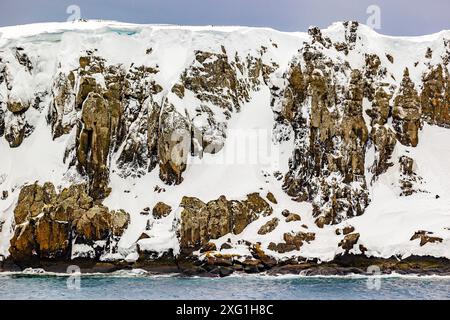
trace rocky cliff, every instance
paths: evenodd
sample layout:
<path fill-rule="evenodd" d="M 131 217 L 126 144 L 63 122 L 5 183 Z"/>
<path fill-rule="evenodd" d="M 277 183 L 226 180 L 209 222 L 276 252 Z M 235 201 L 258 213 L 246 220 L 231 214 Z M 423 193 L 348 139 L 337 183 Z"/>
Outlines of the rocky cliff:
<path fill-rule="evenodd" d="M 450 32 L 415 38 L 385 37 L 356 22 L 337 23 L 324 30 L 312 26 L 307 33 L 284 33 L 268 29 L 209 27 L 143 26 L 104 22 L 81 22 L 2 28 L 0 34 L 0 254 L 24 265 L 43 260 L 69 261 L 78 258 L 134 264 L 166 257 L 195 257 L 212 265 L 239 265 L 248 272 L 264 270 L 282 261 L 327 261 L 345 253 L 384 258 L 416 255 L 450 258 L 450 172 L 447 159 L 450 155 Z"/>

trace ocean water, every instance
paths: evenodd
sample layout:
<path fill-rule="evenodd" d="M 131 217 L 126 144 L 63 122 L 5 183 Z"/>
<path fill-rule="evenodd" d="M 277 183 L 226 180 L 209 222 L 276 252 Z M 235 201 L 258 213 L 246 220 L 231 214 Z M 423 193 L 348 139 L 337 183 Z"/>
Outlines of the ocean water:
<path fill-rule="evenodd" d="M 49 274 L 9 273 L 0 273 L 0 299 L 145 299 L 260 299 L 264 300 L 277 299 L 289 300 L 298 299 L 419 299 L 450 299 L 450 277 L 385 276 L 379 277 L 362 277 L 358 276 L 336 277 L 266 276 L 262 275 L 248 276 L 234 276 L 223 278 L 187 278 L 174 275 L 170 276 L 159 276 L 149 275 L 142 272 L 131 272 L 106 275 L 99 275 L 65 276 Z"/>

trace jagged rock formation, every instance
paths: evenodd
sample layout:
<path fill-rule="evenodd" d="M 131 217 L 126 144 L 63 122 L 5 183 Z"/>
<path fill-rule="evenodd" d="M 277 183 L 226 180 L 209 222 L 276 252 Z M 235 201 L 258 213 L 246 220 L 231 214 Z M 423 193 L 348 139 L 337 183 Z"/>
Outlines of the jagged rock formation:
<path fill-rule="evenodd" d="M 34 258 L 47 259 L 70 259 L 73 253 L 72 247 L 78 243 L 93 246 L 97 255 L 91 258 L 99 258 L 106 250 L 113 249 L 115 241 L 119 238 L 127 227 L 130 219 L 128 213 L 121 211 L 110 211 L 104 206 L 95 202 L 87 193 L 86 185 L 74 185 L 63 190 L 58 195 L 52 183 L 46 183 L 42 186 L 36 183 L 23 187 L 20 193 L 17 206 L 14 211 L 14 217 L 16 226 L 10 249 L 11 256 L 17 261 L 30 260 Z"/>
<path fill-rule="evenodd" d="M 448 127 L 450 124 L 448 100 L 450 102 L 450 78 L 448 68 L 442 66 L 442 64 L 437 64 L 439 65 L 431 67 L 429 73 L 423 75 L 423 86 L 421 94 L 421 100 L 422 112 L 426 121 L 428 121 L 433 124 Z"/>
<path fill-rule="evenodd" d="M 118 160 L 118 167 L 123 169 L 123 176 L 131 175 L 130 170 L 134 169 L 133 174 L 138 175 L 145 173 L 146 169 L 154 166 L 148 159 L 153 152 L 154 146 L 146 144 L 148 126 L 150 128 L 149 109 L 159 109 L 152 102 L 151 97 L 162 90 L 151 77 L 159 71 L 151 67 L 131 67 L 127 70 L 120 66 L 107 65 L 105 60 L 90 53 L 86 56 L 79 57 L 79 68 L 73 70 L 67 75 L 60 73 L 56 78 L 53 90 L 54 102 L 48 116 L 51 124 L 54 139 L 71 131 L 73 127 L 77 124 L 77 132 L 74 144 L 70 146 L 66 152 L 67 157 L 66 161 L 76 165 L 79 172 L 89 177 L 89 185 L 90 195 L 97 199 L 104 199 L 110 192 L 108 187 L 111 155 L 123 144 Z"/>
<path fill-rule="evenodd" d="M 272 207 L 257 193 L 247 195 L 247 199 L 242 201 L 234 200 L 227 200 L 225 196 L 222 196 L 216 200 L 212 200 L 206 204 L 197 198 L 188 197 L 184 197 L 180 205 L 184 209 L 181 213 L 180 244 L 182 248 L 196 247 L 206 244 L 211 239 L 216 239 L 229 233 L 238 234 L 242 232 L 248 224 L 257 219 L 259 215 L 270 215 L 273 211 Z"/>
<path fill-rule="evenodd" d="M 369 201 L 364 174 L 365 151 L 368 138 L 368 130 L 364 121 L 362 104 L 364 95 L 364 84 L 360 70 L 353 70 L 346 64 L 333 61 L 321 52 L 323 46 L 328 47 L 328 40 L 323 39 L 319 29 L 311 29 L 310 33 L 313 39 L 312 45 L 305 45 L 298 59 L 292 63 L 289 71 L 285 75 L 285 88 L 280 92 L 275 92 L 274 95 L 283 97 L 279 99 L 280 116 L 279 121 L 289 121 L 295 133 L 296 145 L 290 164 L 290 170 L 285 177 L 284 187 L 287 193 L 299 201 L 311 200 L 313 203 L 318 225 L 337 223 L 348 217 L 362 214 Z M 358 189 L 348 187 L 354 183 L 359 184 Z M 348 79 L 348 83 L 338 83 L 342 78 Z M 302 71 L 302 63 L 306 64 Z"/>
<path fill-rule="evenodd" d="M 409 146 L 417 146 L 418 142 L 418 132 L 421 125 L 420 121 L 421 117 L 421 107 L 418 94 L 414 87 L 413 83 L 409 77 L 409 73 L 408 69 L 405 69 L 402 82 L 401 81 L 399 92 L 395 98 L 393 112 L 393 126 L 397 134 L 397 139 L 403 144 Z"/>

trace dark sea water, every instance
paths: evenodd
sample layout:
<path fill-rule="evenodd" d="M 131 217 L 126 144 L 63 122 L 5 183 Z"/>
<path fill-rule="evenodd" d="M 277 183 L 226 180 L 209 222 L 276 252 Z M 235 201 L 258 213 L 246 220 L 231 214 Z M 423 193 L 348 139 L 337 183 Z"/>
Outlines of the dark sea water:
<path fill-rule="evenodd" d="M 260 275 L 256 276 L 235 276 L 224 278 L 187 278 L 176 276 L 152 276 L 135 272 L 128 274 L 121 273 L 110 275 L 84 275 L 80 277 L 59 276 L 47 274 L 22 274 L 0 273 L 0 299 L 264 299 L 390 299 L 450 299 L 450 277 L 406 277 L 394 276 L 373 278 L 361 277 L 313 277 L 285 276 L 277 277 Z"/>

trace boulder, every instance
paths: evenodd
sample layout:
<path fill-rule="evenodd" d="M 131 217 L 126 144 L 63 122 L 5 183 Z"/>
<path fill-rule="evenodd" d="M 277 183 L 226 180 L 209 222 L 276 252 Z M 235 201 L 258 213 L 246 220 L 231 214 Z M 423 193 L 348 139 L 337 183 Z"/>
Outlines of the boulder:
<path fill-rule="evenodd" d="M 267 222 L 258 230 L 258 234 L 260 235 L 264 235 L 273 231 L 278 226 L 279 220 L 277 217 L 273 218 Z"/>
<path fill-rule="evenodd" d="M 299 215 L 295 213 L 290 213 L 286 218 L 285 222 L 290 222 L 301 221 L 301 219 L 300 215 Z"/>
<path fill-rule="evenodd" d="M 8 101 L 7 104 L 7 108 L 10 112 L 15 113 L 21 113 L 26 111 L 29 107 L 29 105 L 20 101 Z"/>
<path fill-rule="evenodd" d="M 155 219 L 160 219 L 169 215 L 172 210 L 171 206 L 168 205 L 163 202 L 158 202 L 154 207 L 152 211 L 152 214 Z"/>
<path fill-rule="evenodd" d="M 360 237 L 360 234 L 358 233 L 351 233 L 349 234 L 348 234 L 340 241 L 339 246 L 340 247 L 347 251 L 350 251 L 358 241 Z"/>

